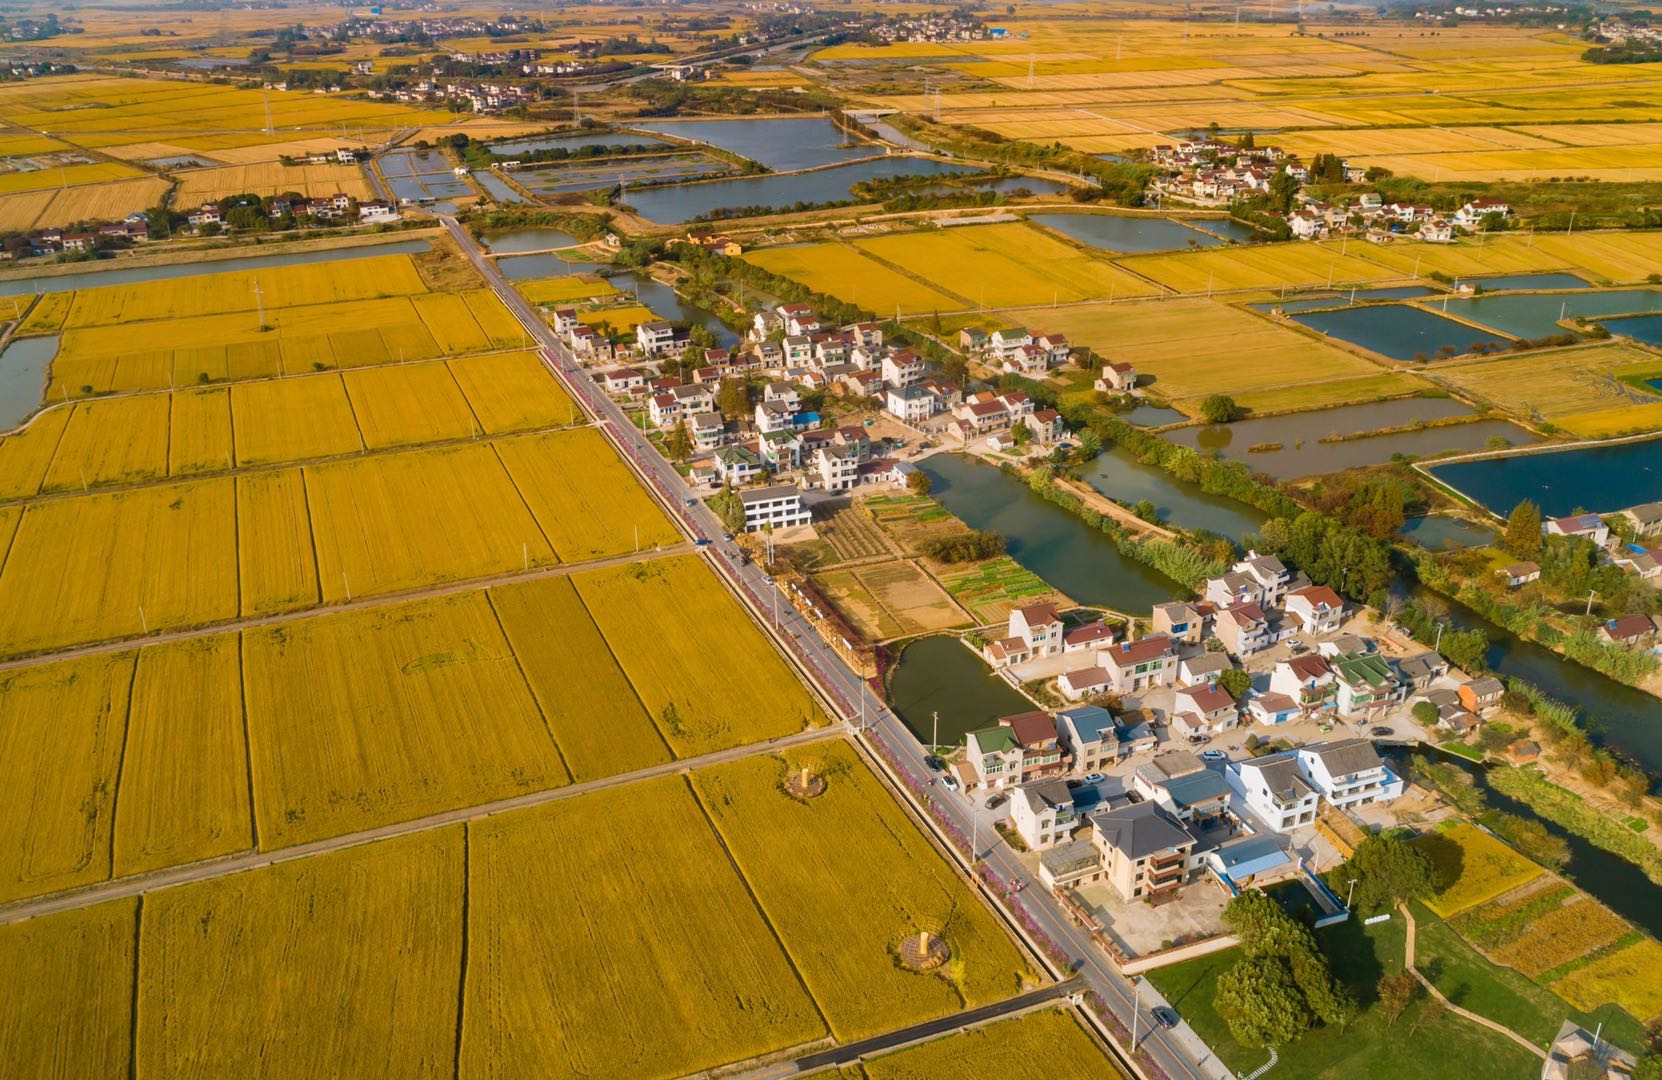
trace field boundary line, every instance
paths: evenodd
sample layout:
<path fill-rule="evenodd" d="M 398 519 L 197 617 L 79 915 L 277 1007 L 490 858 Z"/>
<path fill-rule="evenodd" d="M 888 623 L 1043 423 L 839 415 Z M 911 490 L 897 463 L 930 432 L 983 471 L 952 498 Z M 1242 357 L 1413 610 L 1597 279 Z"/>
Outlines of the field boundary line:
<path fill-rule="evenodd" d="M 825 727 L 809 728 L 765 742 L 744 745 L 603 778 L 530 792 L 278 849 L 250 852 L 166 868 L 0 905 L 0 927 L 33 918 L 87 907 L 110 900 L 143 895 L 162 889 L 193 883 L 403 836 L 425 832 L 663 776 L 672 775 L 846 734 L 847 724 L 834 723 Z"/>
<path fill-rule="evenodd" d="M 567 575 L 690 553 L 694 550 L 688 540 L 678 544 L 578 563 L 564 563 L 406 590 L 357 598 L 350 601 L 323 604 L 291 611 L 105 640 L 0 661 L 0 672 L 51 662 L 181 640 L 283 624 L 315 616 L 380 607 L 413 600 L 437 598 L 543 578 Z"/>

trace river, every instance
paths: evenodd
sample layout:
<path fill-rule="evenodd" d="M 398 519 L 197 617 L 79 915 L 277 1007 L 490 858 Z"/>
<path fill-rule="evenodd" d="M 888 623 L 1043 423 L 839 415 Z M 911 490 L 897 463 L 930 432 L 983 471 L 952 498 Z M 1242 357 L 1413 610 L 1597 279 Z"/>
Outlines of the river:
<path fill-rule="evenodd" d="M 1083 603 L 1135 615 L 1146 615 L 1154 605 L 1185 596 L 1190 591 L 1151 567 L 1126 557 L 1109 537 L 1086 526 L 1081 519 L 1033 493 L 1024 482 L 991 465 L 954 454 L 941 454 L 925 459 L 919 466 L 933 481 L 932 495 L 973 529 L 993 531 L 1006 538 L 1008 552 L 1019 563 L 1071 597 Z"/>

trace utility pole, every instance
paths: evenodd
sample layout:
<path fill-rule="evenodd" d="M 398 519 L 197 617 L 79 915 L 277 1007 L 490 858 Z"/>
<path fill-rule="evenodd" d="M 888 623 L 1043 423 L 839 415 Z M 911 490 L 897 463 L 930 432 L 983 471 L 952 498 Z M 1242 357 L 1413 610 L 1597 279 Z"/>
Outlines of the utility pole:
<path fill-rule="evenodd" d="M 938 728 L 939 716 L 938 711 L 934 711 L 933 714 L 931 749 L 939 746 L 938 737 Z"/>
<path fill-rule="evenodd" d="M 1585 614 L 1586 616 L 1590 616 L 1590 610 L 1593 599 L 1596 594 L 1596 590 L 1591 590 L 1590 589 Z"/>
<path fill-rule="evenodd" d="M 263 311 L 263 291 L 257 279 L 252 280 L 252 289 L 256 297 L 258 313 L 258 326 L 263 331 L 266 327 Z"/>

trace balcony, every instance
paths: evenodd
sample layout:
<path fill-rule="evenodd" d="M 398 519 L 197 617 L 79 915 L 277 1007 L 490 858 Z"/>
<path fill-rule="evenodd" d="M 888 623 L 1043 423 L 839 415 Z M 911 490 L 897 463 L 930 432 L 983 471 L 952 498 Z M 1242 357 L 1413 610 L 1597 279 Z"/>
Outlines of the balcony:
<path fill-rule="evenodd" d="M 1170 868 L 1181 869 L 1186 859 L 1186 854 L 1178 850 L 1166 854 L 1154 856 L 1149 860 L 1149 865 L 1154 872 L 1161 873 Z"/>

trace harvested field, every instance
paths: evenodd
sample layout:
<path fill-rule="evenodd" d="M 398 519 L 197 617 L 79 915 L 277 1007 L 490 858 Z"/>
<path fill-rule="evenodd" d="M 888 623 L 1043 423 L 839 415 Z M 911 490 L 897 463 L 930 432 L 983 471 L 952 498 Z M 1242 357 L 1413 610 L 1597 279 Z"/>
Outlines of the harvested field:
<path fill-rule="evenodd" d="M 264 196 L 274 196 L 292 193 L 309 198 L 327 198 L 336 194 L 344 194 L 359 200 L 369 200 L 374 194 L 362 169 L 357 165 L 326 164 L 287 166 L 275 161 L 180 171 L 174 174 L 180 185 L 173 196 L 177 205 L 190 206 L 246 193 Z"/>
<path fill-rule="evenodd" d="M 826 1032 L 815 1005 L 682 778 L 667 777 L 475 822 L 470 828 L 468 966 L 459 1061 L 463 1076 L 575 1078 L 612 1075 L 645 1078 L 678 1076 L 817 1040 Z M 675 918 L 642 918 L 674 897 Z M 618 847 L 618 822 L 630 823 L 630 842 Z"/>
<path fill-rule="evenodd" d="M 491 589 L 489 596 L 503 630 L 574 780 L 580 782 L 645 768 L 672 760 L 672 753 L 589 614 L 568 577 L 555 577 Z"/>
<path fill-rule="evenodd" d="M 237 610 L 236 539 L 232 481 L 228 478 L 62 498 L 26 507 L 0 578 L 0 639 L 8 655 L 231 618 Z"/>
<path fill-rule="evenodd" d="M 849 571 L 899 627 L 902 634 L 911 635 L 967 625 L 969 620 L 941 587 L 918 567 L 908 561 L 894 561 L 857 567 Z"/>
<path fill-rule="evenodd" d="M 814 575 L 813 581 L 854 629 L 868 642 L 881 642 L 902 636 L 903 631 L 899 622 L 878 600 L 852 570 L 834 570 Z"/>
<path fill-rule="evenodd" d="M 576 575 L 572 582 L 635 690 L 679 758 L 789 734 L 825 721 L 820 709 L 774 649 L 701 560 L 690 554 Z"/>
<path fill-rule="evenodd" d="M 128 875 L 251 849 L 254 845 L 246 744 L 243 725 L 242 676 L 237 635 L 229 634 L 150 645 L 139 651 L 122 758 L 113 864 L 114 876 Z"/>
<path fill-rule="evenodd" d="M 816 517 L 824 516 L 815 522 L 815 530 L 820 539 L 829 545 L 840 561 L 886 556 L 894 553 L 872 518 L 859 504 L 839 501 L 822 503 L 816 509 Z"/>
<path fill-rule="evenodd" d="M 167 180 L 147 175 L 139 178 L 86 184 L 78 186 L 0 195 L 0 229 L 22 232 L 49 227 L 66 227 L 82 221 L 118 221 L 130 214 L 143 211 L 158 204 L 170 186 Z"/>
<path fill-rule="evenodd" d="M 130 1076 L 136 939 L 137 900 L 125 899 L 34 919 L 0 928 L 0 977 L 11 990 L 0 1007 L 0 1060 L 6 1061 L 8 1072 L 19 1077 L 64 1079 Z"/>
<path fill-rule="evenodd" d="M 1033 972 L 992 914 L 952 869 L 845 743 L 827 742 L 791 751 L 784 757 L 759 757 L 694 772 L 694 788 L 839 1040 L 849 1041 L 999 999 L 1019 991 Z M 953 954 L 953 977 L 908 971 L 896 962 L 895 951 L 904 939 L 924 931 L 945 936 Z M 788 770 L 806 766 L 827 778 L 827 792 L 805 803 L 790 797 L 781 785 Z"/>
<path fill-rule="evenodd" d="M 486 597 L 474 592 L 350 612 L 321 615 L 294 623 L 246 631 L 243 640 L 249 743 L 261 847 L 281 847 L 569 783 L 570 779 Z"/>
<path fill-rule="evenodd" d="M 137 1052 L 139 1074 L 173 1077 L 373 1075 L 410 1077 L 449 1074 L 453 1069 L 459 1008 L 458 973 L 462 967 L 465 872 L 462 829 L 454 828 L 403 837 L 158 892 L 146 897 L 139 934 Z M 304 1033 L 304 1037 L 252 1038 L 250 1032 Z"/>
<path fill-rule="evenodd" d="M 134 652 L 121 652 L 23 668 L 0 674 L 0 764 L 6 772 L 0 811 L 0 903 L 99 881 L 109 876 L 114 804 L 134 667 Z"/>

